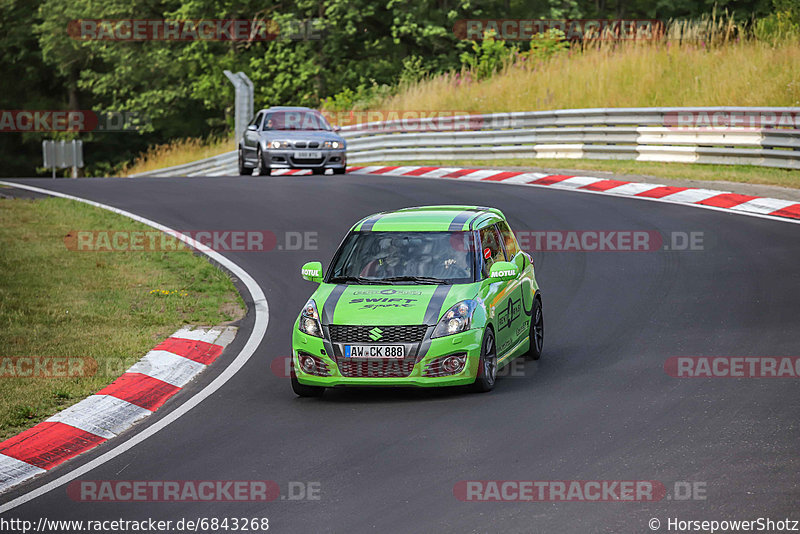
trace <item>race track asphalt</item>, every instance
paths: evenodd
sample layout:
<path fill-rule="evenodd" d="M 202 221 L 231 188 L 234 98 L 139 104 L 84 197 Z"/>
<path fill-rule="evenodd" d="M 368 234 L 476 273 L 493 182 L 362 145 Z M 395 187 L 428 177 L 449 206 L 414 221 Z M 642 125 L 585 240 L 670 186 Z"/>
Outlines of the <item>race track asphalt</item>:
<path fill-rule="evenodd" d="M 350 174 L 333 176 L 19 180 L 119 207 L 179 230 L 270 230 L 281 240 L 286 232 L 316 232 L 318 250 L 225 253 L 258 280 L 269 300 L 270 326 L 257 354 L 221 390 L 159 433 L 81 478 L 87 480 L 274 480 L 284 489 L 290 481 L 320 483 L 319 500 L 278 500 L 268 503 L 88 503 L 71 501 L 63 486 L 3 514 L 8 519 L 171 519 L 207 517 L 269 517 L 271 532 L 647 532 L 650 518 L 683 520 L 799 518 L 800 382 L 795 378 L 672 378 L 663 368 L 670 356 L 800 356 L 800 225 L 682 206 L 513 185 Z M 636 230 L 703 234 L 700 250 L 636 252 L 534 251 L 537 279 L 542 288 L 545 318 L 545 353 L 539 362 L 524 362 L 518 376 L 503 377 L 489 395 L 446 390 L 370 389 L 328 391 L 322 399 L 298 399 L 286 379 L 270 372 L 271 360 L 289 355 L 292 323 L 314 287 L 299 276 L 302 263 L 319 259 L 326 265 L 350 225 L 361 217 L 382 210 L 425 204 L 474 204 L 501 207 L 515 230 Z M 658 480 L 672 493 L 675 482 L 700 483 L 705 500 L 666 498 L 657 502 L 462 502 L 454 497 L 454 484 L 466 480 Z M 4 503 L 111 449 L 112 441 L 0 497 Z M 146 422 L 156 421 L 216 375 L 242 344 L 242 334 L 208 373 Z"/>

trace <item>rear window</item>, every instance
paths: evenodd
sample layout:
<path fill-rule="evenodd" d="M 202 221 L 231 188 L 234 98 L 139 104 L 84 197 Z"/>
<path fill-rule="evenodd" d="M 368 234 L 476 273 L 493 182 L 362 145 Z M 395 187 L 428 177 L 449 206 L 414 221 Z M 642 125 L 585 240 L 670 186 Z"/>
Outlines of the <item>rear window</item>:
<path fill-rule="evenodd" d="M 509 261 L 513 259 L 520 250 L 515 236 L 505 221 L 503 221 L 497 224 L 502 238 Z"/>

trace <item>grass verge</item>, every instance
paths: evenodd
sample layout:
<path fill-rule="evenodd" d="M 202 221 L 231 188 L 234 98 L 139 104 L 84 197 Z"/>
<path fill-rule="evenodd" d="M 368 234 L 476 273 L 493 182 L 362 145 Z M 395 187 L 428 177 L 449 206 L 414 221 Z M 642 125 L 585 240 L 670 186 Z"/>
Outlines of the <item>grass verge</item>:
<path fill-rule="evenodd" d="M 568 169 L 612 172 L 616 174 L 641 175 L 670 180 L 726 181 L 730 182 L 779 186 L 793 188 L 800 188 L 800 171 L 748 165 L 726 165 L 649 162 L 629 160 L 546 159 L 532 159 L 451 160 L 428 160 L 395 162 L 371 162 L 357 165 L 427 165 L 449 167 L 474 167 L 485 168 L 516 167 L 534 170 L 538 169 L 559 170 Z"/>
<path fill-rule="evenodd" d="M 131 165 L 123 170 L 122 177 L 183 164 L 229 152 L 235 148 L 232 139 L 206 138 L 186 138 L 174 140 L 168 143 L 154 146 L 137 157 Z"/>
<path fill-rule="evenodd" d="M 67 248 L 64 237 L 74 230 L 153 230 L 143 225 L 101 209 L 64 199 L 25 200 L 0 198 L 0 382 L 0 441 L 39 422 L 107 385 L 161 341 L 184 324 L 209 325 L 221 324 L 240 318 L 244 312 L 243 302 L 228 276 L 213 266 L 204 258 L 188 252 L 77 252 Z M 24 378 L 17 376 L 20 362 L 13 357 L 67 358 L 84 359 L 86 376 L 43 378 Z"/>
<path fill-rule="evenodd" d="M 490 78 L 478 81 L 469 73 L 452 73 L 427 78 L 400 88 L 396 94 L 371 103 L 370 109 L 399 110 L 449 110 L 478 113 L 607 107 L 720 106 L 796 106 L 800 104 L 800 84 L 796 74 L 800 68 L 800 48 L 793 42 L 774 45 L 749 40 L 713 48 L 692 44 L 633 43 L 559 54 L 547 60 L 515 62 Z"/>

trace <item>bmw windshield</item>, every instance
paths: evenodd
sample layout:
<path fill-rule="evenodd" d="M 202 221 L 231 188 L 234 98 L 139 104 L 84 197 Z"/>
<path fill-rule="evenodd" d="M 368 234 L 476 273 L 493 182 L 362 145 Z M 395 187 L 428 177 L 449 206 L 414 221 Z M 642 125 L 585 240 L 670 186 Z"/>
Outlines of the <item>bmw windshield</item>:
<path fill-rule="evenodd" d="M 469 283 L 474 281 L 474 259 L 471 232 L 353 232 L 348 235 L 336 255 L 329 274 L 328 283 L 365 284 L 446 284 Z"/>
<path fill-rule="evenodd" d="M 332 131 L 331 127 L 324 117 L 318 112 L 312 111 L 278 111 L 268 113 L 265 118 L 264 130 L 277 130 Z"/>

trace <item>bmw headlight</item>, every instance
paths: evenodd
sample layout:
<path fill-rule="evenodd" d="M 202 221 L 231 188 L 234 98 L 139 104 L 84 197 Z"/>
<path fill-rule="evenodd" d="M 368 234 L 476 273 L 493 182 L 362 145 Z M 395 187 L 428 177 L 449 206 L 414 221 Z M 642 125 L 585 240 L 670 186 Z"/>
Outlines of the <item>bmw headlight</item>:
<path fill-rule="evenodd" d="M 326 141 L 322 143 L 322 148 L 331 149 L 336 149 L 343 148 L 344 143 L 339 141 Z"/>
<path fill-rule="evenodd" d="M 290 144 L 288 141 L 280 141 L 274 140 L 269 143 L 269 147 L 273 149 L 289 148 Z"/>
<path fill-rule="evenodd" d="M 308 335 L 322 338 L 322 331 L 319 316 L 315 302 L 313 299 L 309 299 L 305 305 L 301 313 L 299 323 L 299 330 Z"/>
<path fill-rule="evenodd" d="M 453 305 L 442 317 L 437 324 L 432 335 L 432 338 L 442 337 L 455 334 L 469 330 L 471 326 L 472 315 L 477 305 L 476 300 L 464 300 Z"/>

